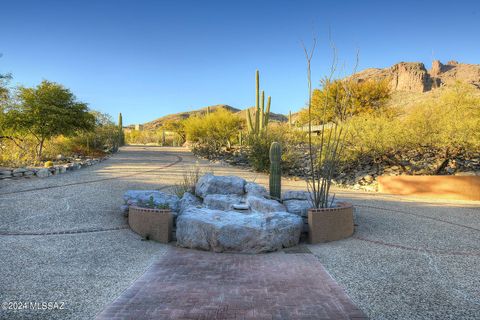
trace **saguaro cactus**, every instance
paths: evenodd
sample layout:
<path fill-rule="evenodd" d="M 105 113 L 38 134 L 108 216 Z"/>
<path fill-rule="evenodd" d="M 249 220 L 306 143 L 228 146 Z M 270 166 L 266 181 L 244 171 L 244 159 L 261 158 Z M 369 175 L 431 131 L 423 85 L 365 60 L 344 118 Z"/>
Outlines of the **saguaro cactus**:
<path fill-rule="evenodd" d="M 119 146 L 123 146 L 125 142 L 125 138 L 123 130 L 123 124 L 122 113 L 119 113 L 118 119 L 118 123 L 119 137 L 118 142 Z"/>
<path fill-rule="evenodd" d="M 247 124 L 249 133 L 253 134 L 256 136 L 260 135 L 262 132 L 266 131 L 268 125 L 270 109 L 271 101 L 270 95 L 267 100 L 266 110 L 265 107 L 265 95 L 264 91 L 260 91 L 259 75 L 259 71 L 257 69 L 256 74 L 256 95 L 255 114 L 253 119 L 250 110 L 247 110 L 246 117 L 247 115 Z"/>
<path fill-rule="evenodd" d="M 270 149 L 269 155 L 270 161 L 270 166 L 269 185 L 270 195 L 274 198 L 281 199 L 281 154 L 282 152 L 280 143 L 276 142 L 272 142 Z"/>
<path fill-rule="evenodd" d="M 165 146 L 166 144 L 166 136 L 165 129 L 162 129 L 162 146 Z"/>

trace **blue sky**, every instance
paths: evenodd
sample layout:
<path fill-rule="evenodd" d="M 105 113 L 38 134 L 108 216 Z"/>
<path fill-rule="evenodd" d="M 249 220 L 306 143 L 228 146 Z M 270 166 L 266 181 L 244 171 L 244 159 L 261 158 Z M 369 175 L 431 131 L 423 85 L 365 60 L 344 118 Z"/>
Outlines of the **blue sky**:
<path fill-rule="evenodd" d="M 64 84 L 93 109 L 109 113 L 115 118 L 122 111 L 125 124 L 146 122 L 166 114 L 217 104 L 227 104 L 240 108 L 253 105 L 255 93 L 254 73 L 257 68 L 261 73 L 261 85 L 272 98 L 272 111 L 279 113 L 297 110 L 303 106 L 307 97 L 305 61 L 300 41 L 310 43 L 313 36 L 318 38 L 317 52 L 312 63 L 313 84 L 318 85 L 320 79 L 327 71 L 330 64 L 329 32 L 338 49 L 340 62 L 345 65 L 344 74 L 351 72 L 357 49 L 360 53 L 359 69 L 374 67 L 386 67 L 400 61 L 422 61 L 429 68 L 433 57 L 445 62 L 452 59 L 468 63 L 480 63 L 480 1 L 290 1 L 206 1 L 145 1 L 140 0 L 80 1 L 28 1 L 0 0 L 0 72 L 10 72 L 14 75 L 13 84 L 32 86 L 46 79 Z"/>

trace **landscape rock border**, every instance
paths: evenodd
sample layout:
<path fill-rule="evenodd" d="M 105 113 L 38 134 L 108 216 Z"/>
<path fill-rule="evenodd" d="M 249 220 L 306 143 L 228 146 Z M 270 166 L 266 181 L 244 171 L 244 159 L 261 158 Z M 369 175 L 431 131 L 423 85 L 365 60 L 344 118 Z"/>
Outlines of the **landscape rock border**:
<path fill-rule="evenodd" d="M 40 178 L 45 178 L 54 175 L 62 174 L 71 171 L 77 170 L 82 168 L 91 166 L 104 161 L 110 158 L 110 155 L 99 158 L 85 159 L 76 159 L 71 162 L 59 165 L 55 165 L 51 167 L 47 168 L 31 167 L 27 167 L 7 169 L 0 169 L 0 180 L 11 180 L 21 178 L 29 178 L 34 176 Z"/>

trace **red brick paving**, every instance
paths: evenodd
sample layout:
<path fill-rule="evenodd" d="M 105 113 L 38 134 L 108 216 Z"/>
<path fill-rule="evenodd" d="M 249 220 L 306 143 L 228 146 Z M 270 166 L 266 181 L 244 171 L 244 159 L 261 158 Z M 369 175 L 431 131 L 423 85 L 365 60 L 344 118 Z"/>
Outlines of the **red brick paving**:
<path fill-rule="evenodd" d="M 196 319 L 200 320 L 223 319 L 366 319 L 365 314 L 355 306 L 342 289 L 329 275 L 313 254 L 286 254 L 282 252 L 269 254 L 252 255 L 215 253 L 176 248 L 171 248 L 160 260 L 156 262 L 136 281 L 98 315 L 96 319 Z"/>

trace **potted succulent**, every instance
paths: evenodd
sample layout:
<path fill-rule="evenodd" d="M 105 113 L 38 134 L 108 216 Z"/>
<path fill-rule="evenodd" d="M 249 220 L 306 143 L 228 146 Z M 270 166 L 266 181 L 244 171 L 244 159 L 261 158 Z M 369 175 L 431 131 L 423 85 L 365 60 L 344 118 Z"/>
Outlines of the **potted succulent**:
<path fill-rule="evenodd" d="M 343 82 L 345 95 L 340 96 L 338 90 L 334 91 L 337 96 L 324 98 L 323 109 L 321 122 L 324 127 L 314 141 L 312 137 L 312 97 L 311 74 L 311 61 L 315 47 L 315 43 L 309 52 L 304 45 L 304 50 L 307 63 L 307 75 L 309 95 L 308 104 L 308 149 L 310 170 L 307 180 L 307 186 L 313 207 L 308 210 L 309 243 L 315 243 L 331 241 L 347 238 L 354 233 L 353 212 L 352 204 L 335 201 L 335 194 L 330 195 L 330 190 L 332 179 L 338 168 L 344 145 L 346 130 L 341 124 L 347 114 L 349 93 L 348 82 Z M 329 85 L 335 70 L 335 56 L 330 77 L 325 80 L 324 84 Z M 334 110 L 335 116 L 333 120 L 327 118 L 327 108 Z M 325 90 L 327 94 L 329 90 Z"/>
<path fill-rule="evenodd" d="M 148 201 L 144 202 L 139 201 L 135 206 L 129 206 L 128 222 L 132 230 L 146 239 L 153 240 L 163 243 L 167 243 L 171 241 L 173 224 L 173 215 L 168 204 L 156 204 L 152 195 Z"/>

